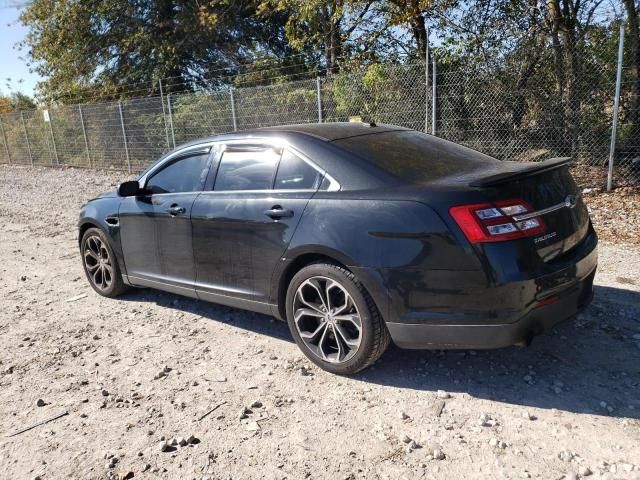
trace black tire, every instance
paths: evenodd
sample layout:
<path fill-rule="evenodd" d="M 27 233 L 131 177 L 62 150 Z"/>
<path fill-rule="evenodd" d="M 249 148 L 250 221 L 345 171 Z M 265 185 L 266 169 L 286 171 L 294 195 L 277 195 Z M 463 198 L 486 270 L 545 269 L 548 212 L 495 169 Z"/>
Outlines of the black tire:
<path fill-rule="evenodd" d="M 112 298 L 116 297 L 125 292 L 128 288 L 123 281 L 116 257 L 107 237 L 101 229 L 97 228 L 89 228 L 83 235 L 81 242 L 81 255 L 85 274 L 91 286 L 96 292 L 102 296 Z M 99 243 L 100 247 L 96 248 Z"/>
<path fill-rule="evenodd" d="M 349 375 L 360 371 L 371 365 L 383 354 L 390 342 L 390 335 L 380 314 L 370 295 L 352 272 L 338 265 L 329 263 L 315 263 L 302 268 L 292 279 L 288 287 L 286 299 L 286 311 L 288 323 L 292 336 L 303 353 L 314 363 L 324 370 L 340 375 Z M 333 295 L 328 293 L 330 288 L 338 289 L 338 295 L 343 295 L 345 290 L 350 297 L 355 308 L 350 310 L 360 318 L 360 328 L 352 331 L 358 332 L 357 339 L 349 338 L 353 342 L 359 341 L 359 345 L 349 350 L 349 354 L 345 356 L 344 361 L 340 361 L 340 352 L 333 354 L 333 361 L 327 361 L 322 348 L 310 344 L 308 331 L 306 342 L 301 336 L 295 319 L 294 310 L 299 314 L 301 309 L 311 311 L 303 307 L 311 305 L 305 301 L 301 303 L 299 289 L 312 287 L 319 280 L 326 279 L 324 285 L 332 285 L 326 288 L 325 297 Z M 316 309 L 311 316 L 299 315 L 300 321 L 318 321 L 319 328 L 315 330 L 316 324 L 309 327 L 312 331 L 318 331 L 328 323 L 344 325 L 335 320 L 347 316 L 337 314 L 335 319 L 327 320 L 327 317 L 318 319 L 314 317 L 321 315 Z M 329 340 L 319 342 L 331 347 L 331 341 L 349 349 L 348 344 L 339 340 L 337 334 L 345 330 L 334 326 L 333 330 L 329 329 Z M 302 297 L 306 300 L 305 291 L 301 290 Z M 345 306 L 349 303 L 345 295 Z M 331 300 L 326 302 L 331 306 Z M 340 338 L 345 339 L 344 333 Z M 339 285 L 334 285 L 331 281 Z"/>

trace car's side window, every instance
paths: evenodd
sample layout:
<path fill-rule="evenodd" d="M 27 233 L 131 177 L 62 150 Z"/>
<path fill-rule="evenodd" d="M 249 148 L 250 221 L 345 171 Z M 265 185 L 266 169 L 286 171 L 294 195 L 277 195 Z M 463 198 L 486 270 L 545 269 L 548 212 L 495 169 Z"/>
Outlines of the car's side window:
<path fill-rule="evenodd" d="M 202 190 L 205 182 L 209 167 L 209 153 L 182 158 L 174 162 L 163 168 L 149 179 L 146 186 L 149 191 L 153 194 L 168 193 L 193 192 Z"/>
<path fill-rule="evenodd" d="M 299 156 L 285 149 L 279 164 L 274 188 L 279 190 L 296 189 L 317 189 L 321 180 L 322 174 Z"/>
<path fill-rule="evenodd" d="M 214 189 L 216 191 L 253 190 L 263 190 L 272 189 L 276 167 L 280 158 L 280 152 L 270 148 L 268 149 L 253 151 L 236 151 L 232 150 L 224 152 L 221 159 L 216 178 Z"/>

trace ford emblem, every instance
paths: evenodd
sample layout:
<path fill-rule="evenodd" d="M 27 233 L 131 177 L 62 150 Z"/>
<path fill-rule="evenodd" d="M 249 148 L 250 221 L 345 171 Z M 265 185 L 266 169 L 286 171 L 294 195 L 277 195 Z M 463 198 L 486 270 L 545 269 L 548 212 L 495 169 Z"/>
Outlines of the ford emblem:
<path fill-rule="evenodd" d="M 577 196 L 573 195 L 568 195 L 565 199 L 565 206 L 569 208 L 573 208 L 576 206 L 577 202 Z"/>

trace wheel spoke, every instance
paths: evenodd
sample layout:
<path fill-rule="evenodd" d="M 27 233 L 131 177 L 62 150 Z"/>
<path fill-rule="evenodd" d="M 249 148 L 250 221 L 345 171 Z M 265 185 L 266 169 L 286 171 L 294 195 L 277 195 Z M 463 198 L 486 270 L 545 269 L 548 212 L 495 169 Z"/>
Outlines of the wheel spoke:
<path fill-rule="evenodd" d="M 324 351 L 323 345 L 326 339 L 327 334 L 328 330 L 329 330 L 327 326 L 325 326 L 320 339 L 317 345 L 317 348 L 321 355 L 322 359 L 327 360 L 327 356 Z"/>
<path fill-rule="evenodd" d="M 309 316 L 319 318 L 324 318 L 324 314 L 314 309 L 308 308 L 300 308 L 298 309 L 297 309 L 294 315 L 294 318 L 297 322 L 301 316 Z"/>
<path fill-rule="evenodd" d="M 301 337 L 311 342 L 311 341 L 317 337 L 320 332 L 325 332 L 323 331 L 327 329 L 327 323 L 323 321 L 321 322 L 320 322 L 317 328 L 312 332 L 304 331 L 300 331 L 299 333 Z"/>
<path fill-rule="evenodd" d="M 350 296 L 337 282 L 334 286 L 341 291 L 344 296 L 344 302 L 342 305 L 334 307 L 332 305 L 332 314 L 334 317 L 349 309 L 352 303 L 352 300 Z"/>
<path fill-rule="evenodd" d="M 100 260 L 96 253 L 94 253 L 91 249 L 87 248 L 85 251 L 85 259 L 88 257 L 96 261 Z"/>
<path fill-rule="evenodd" d="M 87 242 L 88 248 L 94 253 L 97 258 L 99 258 L 100 254 L 100 241 L 95 237 L 90 237 Z"/>
<path fill-rule="evenodd" d="M 327 300 L 323 294 L 326 294 L 326 291 L 322 287 L 317 279 L 314 278 L 307 281 L 306 284 L 312 287 L 316 291 L 319 298 L 325 311 L 328 311 L 329 309 L 327 302 Z"/>
<path fill-rule="evenodd" d="M 337 333 L 337 337 L 341 337 L 339 338 L 349 347 L 356 347 L 359 345 L 360 341 L 360 335 L 358 331 L 358 337 L 354 339 L 349 339 L 348 336 L 342 327 L 338 324 L 335 325 L 335 330 Z"/>
<path fill-rule="evenodd" d="M 323 305 L 319 305 L 312 302 L 306 299 L 304 295 L 304 283 L 298 290 L 296 294 L 297 299 L 305 305 L 310 308 L 314 310 L 321 315 L 324 315 L 322 308 Z M 316 289 L 312 285 L 311 288 Z M 321 302 L 322 300 L 321 296 L 320 298 Z"/>
<path fill-rule="evenodd" d="M 361 323 L 359 315 L 355 314 L 346 314 L 342 315 L 336 315 L 333 317 L 336 322 L 348 322 L 354 325 L 360 332 L 361 328 Z"/>
<path fill-rule="evenodd" d="M 103 274 L 105 277 L 105 281 L 108 287 L 109 284 L 110 286 L 113 276 L 112 267 L 109 265 L 105 263 L 104 265 L 103 263 Z"/>
<path fill-rule="evenodd" d="M 343 346 L 338 337 L 338 335 L 336 332 L 335 324 L 334 323 L 331 327 L 332 332 L 335 343 L 335 345 L 337 348 L 337 352 L 334 353 L 333 356 L 334 361 L 338 362 L 342 361 L 345 355 L 344 354 L 344 350 Z"/>
<path fill-rule="evenodd" d="M 100 285 L 102 289 L 106 288 L 106 280 L 105 269 L 104 265 L 101 265 L 100 269 L 101 271 L 101 280 Z"/>
<path fill-rule="evenodd" d="M 98 267 L 93 274 L 93 279 L 94 285 L 99 286 L 101 277 L 101 268 L 98 264 Z"/>
<path fill-rule="evenodd" d="M 97 269 L 99 268 L 99 264 L 97 263 L 93 265 L 87 265 L 87 268 L 90 273 L 92 273 Z"/>

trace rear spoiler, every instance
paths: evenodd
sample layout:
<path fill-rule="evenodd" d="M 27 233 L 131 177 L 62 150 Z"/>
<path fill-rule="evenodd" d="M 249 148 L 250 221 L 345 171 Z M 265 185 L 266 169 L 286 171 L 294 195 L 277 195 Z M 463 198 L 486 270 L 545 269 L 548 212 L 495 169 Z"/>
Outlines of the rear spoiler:
<path fill-rule="evenodd" d="M 558 157 L 539 162 L 503 162 L 503 164 L 508 164 L 508 171 L 503 171 L 499 173 L 492 175 L 476 179 L 468 184 L 473 187 L 488 187 L 493 186 L 542 173 L 560 168 L 567 165 L 571 161 L 570 157 Z"/>

